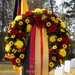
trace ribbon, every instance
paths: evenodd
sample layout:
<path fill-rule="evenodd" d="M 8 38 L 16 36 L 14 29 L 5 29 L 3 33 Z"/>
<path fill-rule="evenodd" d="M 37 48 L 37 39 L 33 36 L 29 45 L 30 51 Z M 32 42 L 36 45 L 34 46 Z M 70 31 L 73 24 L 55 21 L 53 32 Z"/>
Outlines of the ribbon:
<path fill-rule="evenodd" d="M 27 75 L 48 75 L 48 59 L 49 61 L 48 57 L 49 59 L 48 50 L 48 46 L 47 33 L 46 28 L 40 28 L 35 25 L 37 24 L 35 24 L 32 29 L 30 37 L 30 49 L 29 62 L 29 68 L 28 72 L 29 74 Z"/>
<path fill-rule="evenodd" d="M 29 63 L 30 67 L 29 68 L 29 75 L 34 75 L 35 71 L 35 41 L 36 29 L 36 25 L 34 25 L 31 32 L 30 39 L 30 57 L 29 61 L 30 59 Z"/>

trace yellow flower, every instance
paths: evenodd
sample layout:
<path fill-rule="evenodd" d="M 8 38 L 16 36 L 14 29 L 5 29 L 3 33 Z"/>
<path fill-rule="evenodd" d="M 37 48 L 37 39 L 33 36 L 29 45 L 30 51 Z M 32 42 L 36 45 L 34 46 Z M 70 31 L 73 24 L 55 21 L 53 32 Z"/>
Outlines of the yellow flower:
<path fill-rule="evenodd" d="M 19 49 L 18 52 L 21 52 L 21 49 Z"/>
<path fill-rule="evenodd" d="M 55 23 L 59 23 L 58 22 L 57 18 L 56 20 L 54 20 Z"/>
<path fill-rule="evenodd" d="M 12 35 L 11 38 L 15 38 L 16 35 Z"/>
<path fill-rule="evenodd" d="M 58 40 L 56 41 L 61 42 L 62 40 L 62 38 L 60 37 L 56 39 Z"/>
<path fill-rule="evenodd" d="M 65 49 L 68 47 L 66 46 L 68 45 L 64 44 L 61 46 Z"/>
<path fill-rule="evenodd" d="M 24 57 L 24 54 L 20 54 L 20 56 L 18 56 L 22 59 L 24 59 L 25 55 Z"/>
<path fill-rule="evenodd" d="M 22 41 L 18 39 L 14 44 L 18 49 L 22 48 L 24 44 L 23 43 Z"/>
<path fill-rule="evenodd" d="M 38 13 L 36 14 L 42 13 L 42 10 L 40 8 L 36 8 L 34 11 L 34 13 Z"/>
<path fill-rule="evenodd" d="M 11 27 L 14 28 L 14 27 L 16 23 L 17 22 L 13 21 L 11 23 Z"/>
<path fill-rule="evenodd" d="M 31 20 L 27 19 L 24 21 L 28 24 L 30 21 Z"/>
<path fill-rule="evenodd" d="M 56 57 L 54 56 L 53 55 L 52 60 L 56 61 Z"/>
<path fill-rule="evenodd" d="M 50 38 L 51 43 L 52 42 L 55 42 L 57 37 L 56 35 L 52 35 Z"/>
<path fill-rule="evenodd" d="M 48 11 L 48 14 L 51 15 L 52 13 L 52 11 Z"/>
<path fill-rule="evenodd" d="M 13 41 L 10 41 L 9 44 L 10 45 L 12 46 L 14 43 Z"/>
<path fill-rule="evenodd" d="M 11 57 L 11 58 L 15 58 L 15 56 L 12 52 Z"/>
<path fill-rule="evenodd" d="M 19 25 L 23 25 L 23 22 L 21 21 L 19 21 Z"/>
<path fill-rule="evenodd" d="M 60 64 L 64 63 L 62 61 L 62 60 L 59 60 Z"/>
<path fill-rule="evenodd" d="M 66 26 L 64 22 L 62 22 L 60 23 L 62 28 L 66 28 Z"/>
<path fill-rule="evenodd" d="M 47 10 L 44 8 L 42 8 L 42 11 Z"/>
<path fill-rule="evenodd" d="M 48 17 L 44 15 L 43 14 L 41 19 L 43 20 L 47 18 Z"/>
<path fill-rule="evenodd" d="M 50 27 L 51 25 L 50 21 L 49 23 L 48 21 L 46 24 L 47 27 Z"/>
<path fill-rule="evenodd" d="M 13 48 L 12 52 L 15 53 L 18 51 L 14 49 Z"/>
<path fill-rule="evenodd" d="M 50 18 L 52 19 L 50 20 L 55 21 L 55 18 L 53 17 Z"/>
<path fill-rule="evenodd" d="M 19 21 L 20 20 L 22 19 L 22 16 L 16 16 L 15 20 Z"/>
<path fill-rule="evenodd" d="M 20 58 L 16 58 L 16 63 L 20 63 L 21 62 Z"/>
<path fill-rule="evenodd" d="M 9 37 L 7 36 L 5 36 L 5 40 L 9 39 Z"/>
<path fill-rule="evenodd" d="M 8 43 L 5 47 L 6 52 L 10 52 L 11 48 L 11 47 Z"/>
<path fill-rule="evenodd" d="M 63 47 L 61 50 L 60 48 L 59 54 L 64 57 L 66 56 L 66 51 Z"/>
<path fill-rule="evenodd" d="M 50 62 L 49 65 L 49 67 L 53 68 L 54 67 L 54 63 L 52 62 Z"/>
<path fill-rule="evenodd" d="M 59 21 L 60 21 L 60 18 L 55 18 Z"/>
<path fill-rule="evenodd" d="M 9 29 L 8 32 L 9 34 L 11 31 L 11 29 Z"/>
<path fill-rule="evenodd" d="M 55 45 L 51 48 L 53 49 L 57 49 L 57 45 Z"/>
<path fill-rule="evenodd" d="M 26 32 L 30 32 L 32 28 L 32 25 L 30 24 L 28 24 L 26 30 Z"/>
<path fill-rule="evenodd" d="M 11 23 L 12 25 L 16 25 L 14 24 L 17 22 L 13 21 Z"/>
<path fill-rule="evenodd" d="M 63 29 L 59 30 L 62 32 L 65 32 L 65 30 Z"/>

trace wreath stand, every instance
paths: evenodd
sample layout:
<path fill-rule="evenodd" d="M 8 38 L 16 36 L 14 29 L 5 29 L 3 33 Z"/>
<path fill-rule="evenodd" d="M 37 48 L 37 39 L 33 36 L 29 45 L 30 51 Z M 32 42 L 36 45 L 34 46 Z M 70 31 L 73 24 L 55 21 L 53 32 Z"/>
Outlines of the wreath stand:
<path fill-rule="evenodd" d="M 24 75 L 24 67 L 21 66 L 20 69 L 20 75 Z"/>

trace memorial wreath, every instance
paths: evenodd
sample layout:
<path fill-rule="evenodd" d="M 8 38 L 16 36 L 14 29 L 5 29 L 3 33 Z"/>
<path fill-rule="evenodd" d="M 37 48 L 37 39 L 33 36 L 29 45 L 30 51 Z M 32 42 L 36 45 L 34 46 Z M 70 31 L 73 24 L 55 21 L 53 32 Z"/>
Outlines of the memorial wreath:
<path fill-rule="evenodd" d="M 30 36 L 31 32 L 33 26 L 35 25 L 40 28 L 41 28 L 45 27 L 47 31 L 48 45 L 49 51 L 48 49 L 49 55 L 49 65 L 48 65 L 50 69 L 52 69 L 63 64 L 66 57 L 68 55 L 70 43 L 69 34 L 69 32 L 64 22 L 58 17 L 53 13 L 50 11 L 45 9 L 35 8 L 37 9 L 27 11 L 25 14 L 18 16 L 11 22 L 7 30 L 5 38 L 6 43 L 5 47 L 5 51 L 6 51 L 5 57 L 9 58 L 13 65 L 20 66 L 24 64 L 25 53 L 27 44 L 27 38 Z"/>

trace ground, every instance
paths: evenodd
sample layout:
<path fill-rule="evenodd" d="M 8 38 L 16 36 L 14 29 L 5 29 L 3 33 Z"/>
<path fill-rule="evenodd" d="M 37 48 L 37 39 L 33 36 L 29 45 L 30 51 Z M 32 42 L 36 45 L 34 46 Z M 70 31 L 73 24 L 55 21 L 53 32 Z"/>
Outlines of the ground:
<path fill-rule="evenodd" d="M 18 73 L 13 70 L 13 66 L 12 65 L 9 61 L 3 61 L 5 62 L 0 62 L 0 75 L 20 75 Z"/>
<path fill-rule="evenodd" d="M 2 61 L 4 62 L 0 62 L 0 75 L 20 75 L 18 73 L 13 70 L 13 65 L 8 61 Z M 71 73 L 66 73 L 63 75 L 75 75 L 75 68 L 72 68 L 71 71 Z M 54 71 L 53 69 L 50 73 L 50 75 L 54 75 Z"/>

